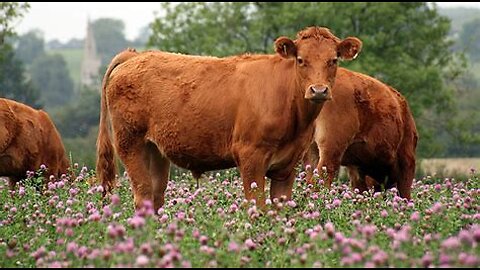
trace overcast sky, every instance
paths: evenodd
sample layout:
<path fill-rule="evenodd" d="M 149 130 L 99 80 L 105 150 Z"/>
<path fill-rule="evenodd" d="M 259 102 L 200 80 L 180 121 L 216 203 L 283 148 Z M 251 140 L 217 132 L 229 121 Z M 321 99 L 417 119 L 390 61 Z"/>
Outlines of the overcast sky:
<path fill-rule="evenodd" d="M 30 8 L 28 12 L 17 25 L 16 29 L 19 35 L 35 28 L 39 29 L 44 33 L 44 37 L 46 41 L 57 39 L 63 42 L 70 40 L 72 38 L 84 38 L 86 31 L 87 19 L 94 20 L 101 18 L 110 18 L 121 19 L 125 24 L 125 32 L 127 39 L 132 39 L 136 38 L 141 28 L 152 22 L 161 9 L 161 3 L 145 2 L 70 2 L 50 2 L 46 3 L 40 2 L 30 2 Z"/>
<path fill-rule="evenodd" d="M 62 2 L 54 3 L 30 2 L 31 6 L 29 10 L 15 28 L 18 33 L 22 34 L 36 28 L 41 30 L 44 34 L 45 41 L 49 41 L 55 39 L 65 42 L 73 38 L 77 38 L 81 39 L 85 36 L 87 19 L 94 20 L 101 18 L 114 18 L 123 20 L 125 24 L 125 32 L 127 39 L 132 39 L 136 38 L 141 28 L 152 22 L 157 14 L 161 13 L 161 7 L 160 3 L 144 2 L 90 2 L 83 3 L 75 2 Z M 452 7 L 459 6 L 480 8 L 480 3 L 476 2 L 437 2 L 438 6 L 443 7 Z"/>

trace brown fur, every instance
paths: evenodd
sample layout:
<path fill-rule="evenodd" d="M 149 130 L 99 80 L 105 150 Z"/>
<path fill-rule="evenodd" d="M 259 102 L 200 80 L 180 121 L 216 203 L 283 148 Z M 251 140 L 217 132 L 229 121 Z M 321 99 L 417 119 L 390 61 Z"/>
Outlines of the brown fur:
<path fill-rule="evenodd" d="M 275 43 L 277 55 L 244 55 L 223 58 L 192 56 L 156 51 L 140 53 L 122 52 L 113 59 L 105 75 L 102 93 L 102 109 L 99 136 L 97 142 L 97 173 L 107 193 L 114 187 L 115 172 L 112 147 L 106 122 L 111 121 L 116 152 L 126 167 L 130 177 L 134 194 L 135 206 L 139 207 L 144 200 L 152 200 L 156 210 L 163 205 L 170 162 L 191 170 L 196 177 L 207 171 L 239 166 L 247 200 L 256 198 L 258 203 L 264 204 L 264 196 L 256 197 L 250 186 L 255 181 L 262 195 L 265 185 L 265 176 L 272 178 L 270 197 L 291 196 L 294 177 L 294 167 L 312 140 L 314 121 L 329 96 L 310 93 L 311 89 L 331 89 L 335 78 L 336 68 L 332 61 L 338 54 L 339 40 L 308 38 L 292 41 L 282 36 Z M 302 58 L 308 65 L 297 64 L 297 56 Z M 313 26 L 305 31 L 318 31 Z M 362 43 L 357 40 L 357 49 Z M 319 28 L 324 33 L 327 29 Z"/>
<path fill-rule="evenodd" d="M 326 166 L 328 176 L 325 183 L 329 188 L 341 165 L 346 166 L 353 187 L 363 192 L 373 185 L 377 191 L 382 185 L 387 188 L 397 185 L 401 196 L 410 199 L 410 192 L 415 170 L 415 154 L 418 137 L 414 120 L 407 103 L 403 96 L 396 90 L 371 77 L 344 69 L 339 68 L 333 93 L 333 100 L 325 104 L 323 109 L 316 121 L 315 139 L 304 159 L 304 164 L 318 164 L 317 169 L 321 172 L 322 167 Z M 312 170 L 307 173 L 307 178 L 311 183 Z"/>
<path fill-rule="evenodd" d="M 59 134 L 49 116 L 43 110 L 36 110 L 28 106 L 8 99 L 0 98 L 0 176 L 5 176 L 10 178 L 10 183 L 12 187 L 19 180 L 26 177 L 26 171 L 37 171 L 42 163 L 48 167 L 47 174 L 58 176 L 62 173 L 66 172 L 69 164 L 66 156 L 64 147 Z"/>

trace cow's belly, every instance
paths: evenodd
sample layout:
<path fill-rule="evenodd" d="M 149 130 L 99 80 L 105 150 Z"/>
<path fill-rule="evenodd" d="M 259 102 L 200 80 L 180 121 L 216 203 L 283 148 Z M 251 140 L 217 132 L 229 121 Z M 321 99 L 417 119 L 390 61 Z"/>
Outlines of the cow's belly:
<path fill-rule="evenodd" d="M 210 155 L 206 156 L 204 152 L 202 155 L 193 155 L 190 153 L 184 153 L 177 151 L 164 154 L 176 165 L 189 170 L 201 173 L 208 171 L 214 170 L 218 170 L 231 168 L 237 166 L 232 158 L 226 158 L 215 155 Z"/>
<path fill-rule="evenodd" d="M 24 176 L 26 172 L 20 165 L 19 161 L 14 158 L 14 156 L 5 154 L 0 154 L 0 176 L 15 176 L 20 175 Z"/>
<path fill-rule="evenodd" d="M 156 118 L 157 123 L 152 127 L 147 135 L 147 139 L 155 143 L 162 154 L 178 166 L 194 171 L 201 172 L 230 168 L 236 166 L 230 147 L 228 132 L 223 128 L 203 122 L 203 125 L 193 125 L 188 122 L 175 118 L 165 119 Z M 193 121 L 197 123 L 201 121 Z"/>

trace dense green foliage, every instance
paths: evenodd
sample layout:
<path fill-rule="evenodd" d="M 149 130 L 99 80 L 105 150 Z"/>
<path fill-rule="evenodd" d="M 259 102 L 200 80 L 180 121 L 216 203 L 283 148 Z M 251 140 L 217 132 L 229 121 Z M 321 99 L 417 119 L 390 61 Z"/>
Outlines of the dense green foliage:
<path fill-rule="evenodd" d="M 2 2 L 0 5 L 0 46 L 3 46 L 5 43 L 7 38 L 15 35 L 14 26 L 17 21 L 21 18 L 28 9 L 30 7 L 28 3 L 8 2 Z"/>
<path fill-rule="evenodd" d="M 40 95 L 38 89 L 33 86 L 31 81 L 25 75 L 23 63 L 20 60 L 16 59 L 14 51 L 9 45 L 3 45 L 0 54 L 0 97 L 16 100 L 17 101 L 31 106 L 37 108 L 41 108 Z"/>
<path fill-rule="evenodd" d="M 41 99 L 44 104 L 50 108 L 63 105 L 69 102 L 74 93 L 74 85 L 67 68 L 66 63 L 62 56 L 58 54 L 51 55 L 45 54 L 35 58 L 30 68 L 30 72 L 32 77 L 32 83 L 38 87 L 41 93 Z"/>
<path fill-rule="evenodd" d="M 39 101 L 40 95 L 38 91 L 27 78 L 24 72 L 25 68 L 21 61 L 16 58 L 14 50 L 12 46 L 12 39 L 15 35 L 13 26 L 18 19 L 22 17 L 29 7 L 28 3 L 2 2 L 0 5 L 0 85 L 0 97 L 3 97 L 15 100 L 38 108 L 43 106 Z"/>
<path fill-rule="evenodd" d="M 17 45 L 15 50 L 16 56 L 22 62 L 27 65 L 31 65 L 34 60 L 39 57 L 45 54 L 45 43 L 43 38 L 41 32 L 32 30 L 18 37 L 17 42 L 16 40 Z"/>
<path fill-rule="evenodd" d="M 64 144 L 67 152 L 69 154 L 83 166 L 94 167 L 96 155 L 96 141 L 98 133 L 98 123 L 100 115 L 100 92 L 96 89 L 84 88 L 76 94 L 71 102 L 50 112 L 57 128 L 62 135 Z"/>

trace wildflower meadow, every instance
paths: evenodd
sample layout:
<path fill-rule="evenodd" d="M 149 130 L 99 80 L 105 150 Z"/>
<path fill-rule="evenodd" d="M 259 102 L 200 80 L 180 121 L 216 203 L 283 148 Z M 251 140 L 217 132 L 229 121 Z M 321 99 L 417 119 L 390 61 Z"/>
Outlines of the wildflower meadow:
<path fill-rule="evenodd" d="M 479 203 L 480 184 L 478 176 L 473 168 L 465 178 L 437 178 L 428 176 L 414 181 L 411 202 L 399 197 L 395 188 L 380 193 L 368 192 L 361 194 L 337 180 L 330 190 L 306 184 L 304 171 L 298 172 L 292 200 L 268 200 L 266 209 L 258 209 L 253 202 L 244 200 L 242 183 L 236 170 L 227 170 L 207 176 L 198 187 L 190 174 L 173 177 L 168 184 L 163 208 L 154 213 L 151 203 L 146 203 L 142 209 L 134 210 L 128 175 L 119 178 L 114 194 L 102 199 L 103 188 L 95 182 L 95 172 L 75 165 L 73 170 L 59 179 L 53 177 L 47 181 L 43 167 L 37 173 L 29 172 L 27 179 L 11 191 L 6 180 L 0 180 L 0 196 L 3 206 L 0 214 L 0 267 L 314 267 L 480 267 L 480 208 Z M 323 177 L 316 175 L 320 185 Z"/>

